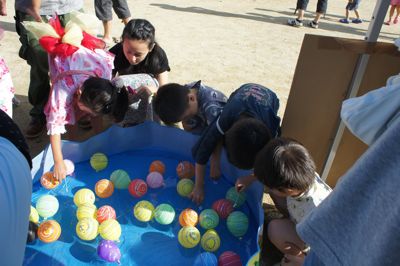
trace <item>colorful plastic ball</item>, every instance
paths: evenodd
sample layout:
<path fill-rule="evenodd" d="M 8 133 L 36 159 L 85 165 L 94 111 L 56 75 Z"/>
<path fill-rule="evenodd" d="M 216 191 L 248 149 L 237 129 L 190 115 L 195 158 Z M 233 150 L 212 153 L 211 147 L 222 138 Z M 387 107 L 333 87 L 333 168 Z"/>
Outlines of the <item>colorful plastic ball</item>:
<path fill-rule="evenodd" d="M 248 229 L 249 222 L 248 218 L 244 213 L 239 211 L 235 211 L 230 214 L 227 219 L 227 226 L 229 231 L 236 237 L 240 237 L 246 234 L 246 233 Z"/>
<path fill-rule="evenodd" d="M 219 249 L 221 242 L 220 238 L 218 234 L 215 230 L 211 229 L 209 230 L 207 230 L 201 238 L 201 245 L 202 247 L 205 251 L 214 252 Z"/>
<path fill-rule="evenodd" d="M 59 203 L 56 197 L 55 197 L 51 195 L 44 195 L 40 197 L 36 203 L 36 209 L 39 215 L 44 218 L 52 217 L 53 215 L 57 213 L 59 207 Z"/>
<path fill-rule="evenodd" d="M 99 257 L 108 262 L 114 263 L 115 262 L 119 264 L 120 264 L 121 253 L 120 250 L 115 242 L 110 240 L 101 240 L 100 243 L 97 248 L 97 253 Z"/>
<path fill-rule="evenodd" d="M 85 204 L 81 204 L 77 209 L 76 214 L 77 219 L 80 220 L 84 218 L 96 218 L 96 213 L 97 209 L 95 205 L 90 203 L 83 203 Z"/>
<path fill-rule="evenodd" d="M 163 204 L 158 205 L 154 212 L 154 216 L 156 221 L 161 224 L 163 225 L 167 225 L 172 223 L 175 217 L 175 211 L 173 207 L 170 205 L 165 203 Z"/>
<path fill-rule="evenodd" d="M 58 222 L 54 220 L 48 220 L 43 222 L 42 222 L 39 227 L 37 233 L 40 240 L 46 243 L 57 241 L 61 234 L 61 228 Z"/>
<path fill-rule="evenodd" d="M 154 213 L 154 209 L 155 211 L 153 204 L 148 201 L 144 200 L 142 201 L 140 201 L 135 205 L 134 210 L 134 215 L 136 218 L 137 219 L 142 222 L 146 222 L 150 221 L 153 217 Z"/>
<path fill-rule="evenodd" d="M 75 166 L 73 162 L 71 160 L 65 159 L 64 158 L 64 163 L 66 167 L 66 175 L 70 176 L 71 175 L 73 174 L 75 170 Z"/>
<path fill-rule="evenodd" d="M 35 239 L 39 236 L 37 235 L 38 229 L 38 225 L 35 223 L 31 221 L 29 221 L 29 226 L 28 230 L 27 243 L 31 243 L 35 241 Z"/>
<path fill-rule="evenodd" d="M 95 195 L 91 190 L 86 188 L 82 188 L 75 193 L 73 200 L 76 206 L 78 207 L 83 204 L 94 204 L 95 200 Z"/>
<path fill-rule="evenodd" d="M 114 209 L 110 206 L 109 205 L 105 205 L 101 207 L 97 210 L 96 217 L 97 221 L 101 224 L 104 221 L 110 219 L 116 219 L 116 213 Z"/>
<path fill-rule="evenodd" d="M 177 187 L 177 191 L 180 196 L 184 197 L 188 197 L 193 190 L 194 186 L 194 182 L 190 179 L 182 179 L 178 182 Z"/>
<path fill-rule="evenodd" d="M 127 172 L 123 170 L 120 169 L 118 170 L 113 171 L 110 177 L 110 179 L 113 183 L 115 188 L 118 189 L 128 189 L 129 183 L 130 185 L 131 180 Z"/>
<path fill-rule="evenodd" d="M 108 159 L 106 155 L 102 153 L 96 153 L 92 155 L 90 159 L 90 164 L 95 171 L 97 172 L 102 170 L 106 168 L 108 164 Z"/>
<path fill-rule="evenodd" d="M 225 199 L 222 199 L 215 201 L 212 206 L 212 210 L 213 208 L 218 214 L 220 218 L 225 219 L 229 216 L 229 214 L 234 210 L 233 203 L 229 200 Z"/>
<path fill-rule="evenodd" d="M 196 246 L 200 241 L 201 237 L 199 230 L 195 227 L 191 226 L 186 226 L 182 228 L 181 228 L 178 234 L 178 240 L 181 245 L 186 248 L 192 248 Z"/>
<path fill-rule="evenodd" d="M 219 223 L 219 217 L 217 213 L 217 212 L 212 209 L 205 209 L 200 213 L 199 220 L 200 226 L 204 228 L 205 229 L 211 229 L 216 227 Z"/>
<path fill-rule="evenodd" d="M 113 194 L 114 190 L 114 185 L 110 180 L 106 179 L 102 179 L 95 183 L 95 192 L 98 197 L 103 198 L 107 198 L 111 196 Z"/>
<path fill-rule="evenodd" d="M 215 254 L 214 254 L 210 252 L 201 252 L 196 258 L 194 262 L 193 266 L 218 266 L 218 260 Z"/>
<path fill-rule="evenodd" d="M 165 164 L 159 160 L 156 160 L 152 162 L 149 167 L 149 172 L 157 172 L 163 175 L 165 172 Z"/>
<path fill-rule="evenodd" d="M 245 192 L 237 192 L 236 188 L 234 187 L 233 187 L 229 189 L 226 194 L 226 199 L 232 201 L 233 205 L 233 207 L 240 207 L 244 204 L 246 200 L 246 196 Z"/>
<path fill-rule="evenodd" d="M 92 218 L 84 218 L 80 220 L 79 220 L 76 226 L 76 232 L 79 238 L 83 240 L 90 241 L 96 238 L 98 234 L 99 226 L 99 224 L 96 219 Z"/>
<path fill-rule="evenodd" d="M 188 161 L 182 161 L 177 165 L 176 170 L 178 177 L 182 179 L 183 178 L 192 178 L 195 174 L 195 168 L 193 164 Z"/>
<path fill-rule="evenodd" d="M 53 189 L 59 185 L 60 183 L 56 177 L 55 178 L 53 172 L 49 172 L 51 171 L 45 173 L 41 176 L 40 181 L 41 185 L 45 188 L 51 190 L 49 189 Z"/>
<path fill-rule="evenodd" d="M 164 179 L 162 175 L 158 172 L 152 172 L 148 174 L 146 178 L 146 181 L 149 187 L 154 189 L 162 187 L 164 184 Z"/>
<path fill-rule="evenodd" d="M 107 219 L 100 224 L 99 230 L 100 236 L 104 239 L 108 240 L 112 240 L 116 241 L 119 240 L 121 233 L 121 227 L 119 223 L 114 219 Z"/>
<path fill-rule="evenodd" d="M 137 198 L 141 197 L 147 193 L 147 183 L 140 179 L 135 179 L 131 181 L 128 188 L 129 192 L 132 196 Z"/>
<path fill-rule="evenodd" d="M 218 265 L 221 266 L 240 266 L 244 265 L 242 263 L 239 255 L 231 251 L 224 251 L 220 256 L 218 260 Z"/>
<path fill-rule="evenodd" d="M 32 206 L 31 205 L 30 210 L 29 221 L 36 223 L 38 223 L 39 219 L 39 215 L 36 209 Z"/>
<path fill-rule="evenodd" d="M 180 215 L 179 218 L 179 222 L 181 226 L 196 226 L 198 222 L 198 216 L 197 212 L 192 209 L 188 208 L 184 210 L 183 210 Z"/>

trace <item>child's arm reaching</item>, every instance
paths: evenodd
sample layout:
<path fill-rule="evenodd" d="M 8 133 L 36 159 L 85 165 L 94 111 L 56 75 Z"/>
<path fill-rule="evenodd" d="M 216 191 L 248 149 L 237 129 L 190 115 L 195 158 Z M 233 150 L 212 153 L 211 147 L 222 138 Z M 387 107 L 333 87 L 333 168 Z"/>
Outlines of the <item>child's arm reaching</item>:
<path fill-rule="evenodd" d="M 204 165 L 196 163 L 195 166 L 195 184 L 194 188 L 192 192 L 189 196 L 192 200 L 194 202 L 197 204 L 200 204 L 204 199 L 204 181 L 205 171 L 206 165 Z"/>
<path fill-rule="evenodd" d="M 61 137 L 58 133 L 54 135 L 50 135 L 50 142 L 53 154 L 54 162 L 54 168 L 53 173 L 55 178 L 56 177 L 60 183 L 61 183 L 64 178 L 65 180 L 66 174 L 66 167 L 64 163 L 63 158 L 61 146 Z"/>

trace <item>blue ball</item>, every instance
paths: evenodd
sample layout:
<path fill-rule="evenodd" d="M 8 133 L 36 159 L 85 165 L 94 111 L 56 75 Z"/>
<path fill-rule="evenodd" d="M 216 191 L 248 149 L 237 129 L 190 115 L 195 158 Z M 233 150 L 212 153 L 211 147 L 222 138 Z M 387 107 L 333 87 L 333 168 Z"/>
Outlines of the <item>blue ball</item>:
<path fill-rule="evenodd" d="M 197 256 L 194 262 L 193 266 L 216 266 L 218 265 L 218 261 L 217 256 L 210 252 L 203 252 Z"/>

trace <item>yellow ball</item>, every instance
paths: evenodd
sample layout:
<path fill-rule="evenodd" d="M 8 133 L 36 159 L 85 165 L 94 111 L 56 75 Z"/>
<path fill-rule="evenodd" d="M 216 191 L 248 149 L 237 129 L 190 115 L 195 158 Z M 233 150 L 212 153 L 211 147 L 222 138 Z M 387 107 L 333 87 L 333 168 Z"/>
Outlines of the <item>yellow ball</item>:
<path fill-rule="evenodd" d="M 193 190 L 194 186 L 194 182 L 190 179 L 188 179 L 184 178 L 179 181 L 177 185 L 177 191 L 180 196 L 185 197 L 189 196 L 190 194 Z"/>
<path fill-rule="evenodd" d="M 154 208 L 153 204 L 148 201 L 144 200 L 142 200 L 137 203 L 134 208 L 134 215 L 138 220 L 142 222 L 146 222 L 150 221 L 153 217 L 155 208 Z"/>
<path fill-rule="evenodd" d="M 201 245 L 204 250 L 211 252 L 215 252 L 220 246 L 220 238 L 218 234 L 215 230 L 211 229 L 205 232 L 201 239 Z"/>
<path fill-rule="evenodd" d="M 38 223 L 39 219 L 39 215 L 36 209 L 32 206 L 31 206 L 30 210 L 29 221 L 36 223 Z"/>
<path fill-rule="evenodd" d="M 109 219 L 104 221 L 100 224 L 99 231 L 101 237 L 106 240 L 111 240 L 115 241 L 119 240 L 121 233 L 121 227 L 119 223 L 114 219 Z"/>
<path fill-rule="evenodd" d="M 80 220 L 84 218 L 92 218 L 96 219 L 96 215 L 97 209 L 95 205 L 93 204 L 87 203 L 83 203 L 85 204 L 80 205 L 77 210 L 76 213 L 77 219 Z"/>
<path fill-rule="evenodd" d="M 178 240 L 181 245 L 186 248 L 192 248 L 196 246 L 200 241 L 201 236 L 199 230 L 195 227 L 190 226 L 186 226 L 182 228 L 181 228 L 178 234 Z"/>
<path fill-rule="evenodd" d="M 90 164 L 95 171 L 97 172 L 102 170 L 106 168 L 108 164 L 108 159 L 106 155 L 102 153 L 97 153 L 93 154 L 90 160 Z"/>
<path fill-rule="evenodd" d="M 95 196 L 93 192 L 90 189 L 85 188 L 78 190 L 75 194 L 73 200 L 76 206 L 78 206 L 78 207 L 83 204 L 94 204 L 95 200 Z"/>
<path fill-rule="evenodd" d="M 94 239 L 97 237 L 98 233 L 99 225 L 97 221 L 93 218 L 84 218 L 79 221 L 78 222 L 76 226 L 76 232 L 78 236 L 80 239 L 89 241 Z"/>

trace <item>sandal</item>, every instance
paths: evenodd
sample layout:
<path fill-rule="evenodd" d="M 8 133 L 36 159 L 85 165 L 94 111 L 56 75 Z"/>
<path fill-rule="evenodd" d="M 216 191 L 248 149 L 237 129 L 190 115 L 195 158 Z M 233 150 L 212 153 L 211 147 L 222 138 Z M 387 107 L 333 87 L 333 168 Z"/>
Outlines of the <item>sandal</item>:
<path fill-rule="evenodd" d="M 393 22 L 393 24 L 397 24 L 398 22 L 398 17 L 396 17 Z"/>

